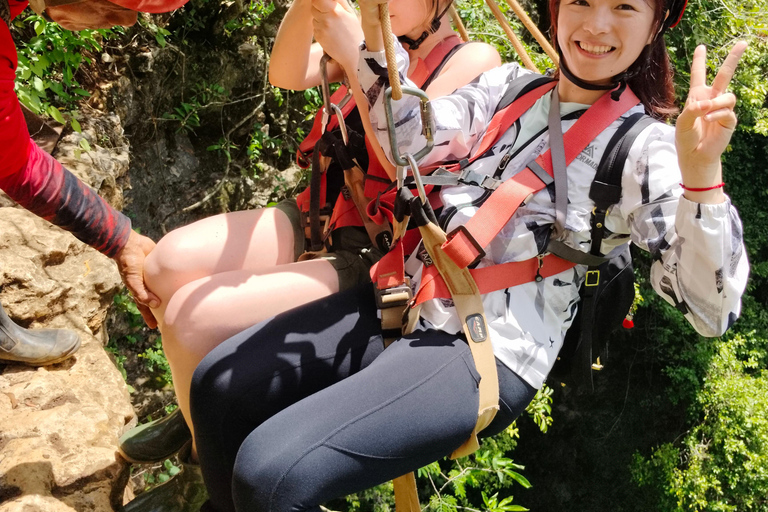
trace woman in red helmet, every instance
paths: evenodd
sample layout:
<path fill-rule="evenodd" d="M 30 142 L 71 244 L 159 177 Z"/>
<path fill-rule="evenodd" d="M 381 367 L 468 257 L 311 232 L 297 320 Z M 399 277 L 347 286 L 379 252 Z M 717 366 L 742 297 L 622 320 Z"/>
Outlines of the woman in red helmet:
<path fill-rule="evenodd" d="M 478 270 L 510 263 L 530 263 L 527 281 L 481 295 L 499 384 L 498 412 L 483 434 L 499 433 L 524 409 L 553 367 L 580 300 L 579 291 L 586 282 L 591 244 L 597 243 L 600 255 L 631 242 L 655 256 L 650 279 L 659 295 L 676 306 L 702 336 L 720 336 L 738 316 L 748 271 L 740 218 L 723 191 L 721 156 L 736 125 L 735 97 L 725 91 L 746 44 L 737 43 L 710 87 L 706 82 L 705 49 L 698 47 L 693 59 L 689 97 L 675 127 L 655 121 L 639 133 L 620 162 L 621 188 L 619 202 L 604 214 L 604 236 L 592 242 L 590 217 L 596 202 L 589 194 L 599 159 L 630 115 L 668 119 L 674 110 L 671 71 L 662 33 L 682 16 L 683 2 L 675 0 L 551 0 L 552 20 L 562 57 L 559 82 L 528 105 L 482 156 L 463 168 L 474 173 L 472 180 L 442 188 L 441 226 L 459 237 L 487 203 L 520 206 L 482 248 Z M 452 453 L 470 436 L 476 426 L 481 380 L 469 346 L 483 341 L 482 331 L 467 329 L 466 339 L 453 301 L 438 297 L 423 303 L 417 328 L 385 349 L 370 285 L 312 303 L 254 326 L 222 343 L 199 364 L 193 379 L 190 401 L 198 452 L 212 510 L 250 512 L 320 511 L 320 504 L 402 475 Z M 527 73 L 514 63 L 486 72 L 468 86 L 433 101 L 435 146 L 420 165 L 471 157 L 505 95 Z M 360 82 L 370 103 L 371 121 L 384 149 L 388 150 L 382 95 L 388 81 L 377 7 L 388 0 L 359 0 L 366 45 L 357 63 L 345 60 L 343 49 L 325 48 L 346 69 L 358 65 Z M 402 154 L 424 147 L 418 100 L 409 96 L 393 104 L 392 120 Z M 551 237 L 588 262 L 547 274 L 546 257 Z M 558 132 L 570 143 L 573 134 L 590 133 L 589 144 L 555 165 Z M 502 185 L 533 174 L 538 191 L 517 198 Z M 426 281 L 432 259 L 411 259 L 406 269 L 417 283 Z M 546 188 L 548 174 L 536 159 L 544 153 L 543 164 L 563 169 Z M 402 78 L 410 60 L 400 47 L 396 53 Z M 577 125 L 582 118 L 599 127 Z M 563 174 L 567 188 L 556 185 Z"/>
<path fill-rule="evenodd" d="M 17 56 L 9 28 L 10 22 L 27 7 L 27 0 L 0 0 L 0 188 L 21 205 L 47 220 L 73 233 L 76 237 L 115 260 L 125 283 L 139 302 L 150 303 L 159 299 L 146 290 L 143 281 L 143 260 L 154 246 L 153 242 L 131 230 L 130 219 L 115 210 L 31 140 L 14 88 Z M 68 29 L 101 28 L 136 23 L 137 11 L 164 12 L 179 8 L 186 0 L 118 0 L 111 2 L 104 0 L 34 0 L 31 8 Z M 49 364 L 65 358 L 80 346 L 77 336 L 61 336 L 62 331 L 27 331 L 13 324 L 0 307 L 0 323 L 5 329 L 0 337 L 0 359 L 29 364 Z"/>

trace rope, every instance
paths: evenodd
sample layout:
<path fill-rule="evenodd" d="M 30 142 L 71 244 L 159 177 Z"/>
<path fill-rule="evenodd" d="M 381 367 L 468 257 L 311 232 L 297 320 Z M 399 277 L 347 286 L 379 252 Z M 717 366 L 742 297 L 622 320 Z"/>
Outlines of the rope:
<path fill-rule="evenodd" d="M 524 65 L 530 70 L 536 72 L 540 72 L 527 53 L 520 40 L 512 30 L 507 20 L 497 4 L 494 0 L 486 0 L 486 2 L 499 23 L 502 27 Z"/>
<path fill-rule="evenodd" d="M 388 10 L 388 4 L 379 4 L 379 15 L 386 57 L 390 85 L 392 89 L 392 100 L 400 100 L 402 97 L 402 89 L 399 78 L 396 61 L 395 50 Z"/>
<path fill-rule="evenodd" d="M 524 10 L 516 0 L 506 0 L 507 4 L 512 8 L 518 18 L 534 37 L 548 56 L 552 59 L 553 63 L 557 64 L 559 60 L 556 52 L 548 41 L 539 30 Z"/>
<path fill-rule="evenodd" d="M 449 13 L 452 20 L 463 41 L 468 43 L 469 39 L 469 35 L 461 19 L 453 2 L 451 2 L 449 9 Z"/>

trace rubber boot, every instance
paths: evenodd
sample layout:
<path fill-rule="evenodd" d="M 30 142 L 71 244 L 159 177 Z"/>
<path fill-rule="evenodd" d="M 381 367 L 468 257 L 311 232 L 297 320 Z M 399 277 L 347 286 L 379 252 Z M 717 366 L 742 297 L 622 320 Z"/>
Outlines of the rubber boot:
<path fill-rule="evenodd" d="M 6 362 L 36 366 L 48 365 L 60 362 L 68 358 L 79 348 L 81 341 L 79 335 L 73 331 L 62 329 L 49 329 L 29 330 L 21 327 L 14 323 L 0 304 L 0 363 Z"/>
<path fill-rule="evenodd" d="M 179 452 L 179 458 L 181 462 L 181 471 L 166 482 L 141 494 L 123 507 L 123 512 L 198 512 L 209 497 L 203 481 L 200 466 L 189 461 L 192 444 L 190 440 Z"/>
<path fill-rule="evenodd" d="M 179 408 L 164 417 L 136 427 L 123 434 L 119 441 L 119 451 L 123 458 L 130 462 L 142 464 L 161 462 L 177 453 L 191 438 L 191 433 Z"/>

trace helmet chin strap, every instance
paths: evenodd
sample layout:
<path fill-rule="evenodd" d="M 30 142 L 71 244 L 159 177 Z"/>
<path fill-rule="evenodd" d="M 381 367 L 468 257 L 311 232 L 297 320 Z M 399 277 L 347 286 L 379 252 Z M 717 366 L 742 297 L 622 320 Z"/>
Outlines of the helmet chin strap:
<path fill-rule="evenodd" d="M 414 50 L 418 49 L 421 44 L 426 40 L 428 36 L 436 32 L 440 28 L 441 24 L 440 20 L 436 18 L 432 22 L 428 30 L 423 31 L 420 37 L 414 40 L 405 35 L 398 36 L 398 39 L 401 43 L 409 45 L 409 49 Z"/>
<path fill-rule="evenodd" d="M 441 26 L 441 18 L 448 12 L 453 0 L 450 0 L 442 11 L 436 14 L 431 23 L 429 29 L 424 31 L 416 40 L 412 39 L 405 35 L 398 36 L 398 40 L 403 44 L 408 44 L 410 50 L 417 50 L 423 42 L 432 34 L 436 32 Z"/>
<path fill-rule="evenodd" d="M 612 77 L 610 84 L 596 84 L 588 82 L 576 76 L 568 67 L 558 43 L 557 51 L 560 58 L 559 63 L 559 67 L 562 74 L 570 81 L 580 88 L 588 90 L 611 90 L 616 89 L 611 94 L 611 98 L 615 101 L 619 101 L 621 94 L 627 89 L 628 81 L 639 73 L 643 66 L 633 66 L 621 73 Z M 645 63 L 650 56 L 649 45 L 646 46 L 636 62 L 640 61 Z"/>

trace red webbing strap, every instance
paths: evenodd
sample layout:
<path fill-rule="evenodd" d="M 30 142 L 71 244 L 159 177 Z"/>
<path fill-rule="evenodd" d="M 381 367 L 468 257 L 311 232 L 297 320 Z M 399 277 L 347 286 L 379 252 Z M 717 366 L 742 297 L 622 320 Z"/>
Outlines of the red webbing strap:
<path fill-rule="evenodd" d="M 297 164 L 302 168 L 308 168 L 311 163 L 309 156 L 323 133 L 322 118 L 323 120 L 322 112 L 318 110 L 318 114 L 314 118 L 313 125 L 309 133 L 300 144 L 296 154 L 296 158 Z M 330 99 L 331 103 L 337 105 L 346 96 L 347 90 L 346 86 L 342 85 L 332 94 Z M 354 98 L 350 98 L 347 102 L 341 109 L 344 118 L 346 118 L 356 105 Z M 338 119 L 334 116 L 330 117 L 328 128 L 332 129 L 338 126 Z"/>
<path fill-rule="evenodd" d="M 506 224 L 526 197 L 544 187 L 544 184 L 528 167 L 502 184 L 466 223 L 466 231 L 458 232 L 444 244 L 443 249 L 461 268 L 466 267 L 478 257 L 477 247 L 486 247 Z M 639 103 L 638 97 L 628 88 L 621 96 L 619 102 L 611 99 L 610 92 L 605 94 L 586 111 L 564 135 L 564 145 L 567 166 L 587 147 L 586 146 L 617 119 Z M 553 177 L 550 149 L 535 160 L 549 175 Z M 471 234 L 471 238 L 467 236 L 467 232 Z"/>
<path fill-rule="evenodd" d="M 456 172 L 470 164 L 483 155 L 498 142 L 499 138 L 526 112 L 545 94 L 557 85 L 556 80 L 542 85 L 528 92 L 494 115 L 489 123 L 488 127 L 483 135 L 477 148 L 469 159 L 461 164 L 455 164 L 451 166 L 443 166 L 448 172 Z M 440 166 L 436 165 L 424 168 L 430 172 Z"/>
<path fill-rule="evenodd" d="M 491 292 L 516 286 L 533 281 L 537 274 L 543 278 L 554 276 L 577 265 L 574 263 L 551 254 L 541 259 L 541 267 L 538 258 L 533 258 L 523 261 L 511 262 L 475 269 L 470 269 L 469 271 L 476 283 L 481 294 L 486 294 Z M 434 298 L 451 298 L 450 292 L 435 266 L 424 267 L 420 286 L 413 303 L 415 306 Z"/>
<path fill-rule="evenodd" d="M 499 112 L 495 114 L 481 140 L 477 150 L 469 160 L 471 162 L 481 156 L 496 143 L 502 134 L 524 113 L 532 107 L 534 103 L 555 86 L 557 82 L 549 82 L 530 91 Z M 403 268 L 404 261 L 391 251 L 370 269 L 371 281 L 381 289 L 402 284 L 404 273 Z M 394 200 L 398 191 L 392 190 L 369 204 L 368 213 L 376 220 L 375 216 L 387 213 L 391 221 Z M 531 192 L 534 186 L 542 187 L 542 182 L 531 173 L 527 173 L 534 177 L 524 176 L 522 183 L 530 182 L 524 190 L 528 190 L 516 204 L 520 204 Z M 500 187 L 497 191 L 490 195 L 489 201 L 501 192 L 504 187 Z M 450 169 L 458 168 L 458 164 Z M 401 247 L 400 253 L 405 254 Z M 378 206 L 378 211 L 373 210 Z M 469 262 L 461 267 L 466 267 Z"/>

